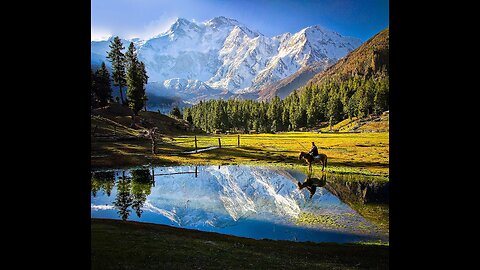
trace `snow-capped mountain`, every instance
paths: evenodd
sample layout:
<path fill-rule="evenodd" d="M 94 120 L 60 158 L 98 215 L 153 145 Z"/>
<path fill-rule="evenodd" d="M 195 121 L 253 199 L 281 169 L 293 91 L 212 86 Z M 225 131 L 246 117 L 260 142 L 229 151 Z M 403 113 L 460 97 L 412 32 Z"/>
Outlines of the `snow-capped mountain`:
<path fill-rule="evenodd" d="M 167 31 L 147 40 L 122 40 L 125 47 L 132 41 L 137 46 L 139 59 L 145 63 L 149 77 L 149 82 L 169 85 L 176 81 L 189 82 L 188 95 L 182 97 L 189 101 L 199 100 L 200 95 L 203 99 L 222 97 L 227 98 L 233 94 L 250 93 L 258 92 L 261 87 L 284 78 L 296 72 L 301 68 L 318 61 L 327 68 L 328 63 L 335 62 L 349 52 L 360 46 L 362 42 L 356 38 L 343 36 L 320 26 L 312 26 L 305 28 L 294 34 L 287 33 L 273 37 L 268 37 L 233 19 L 222 17 L 217 17 L 205 22 L 197 23 L 181 18 L 177 19 Z M 92 65 L 97 65 L 103 61 L 107 63 L 106 56 L 110 40 L 104 41 L 92 41 L 91 46 Z M 165 95 L 165 93 L 152 93 L 159 95 Z M 173 94 L 181 96 L 182 92 Z M 174 90 L 182 87 L 172 88 Z"/>

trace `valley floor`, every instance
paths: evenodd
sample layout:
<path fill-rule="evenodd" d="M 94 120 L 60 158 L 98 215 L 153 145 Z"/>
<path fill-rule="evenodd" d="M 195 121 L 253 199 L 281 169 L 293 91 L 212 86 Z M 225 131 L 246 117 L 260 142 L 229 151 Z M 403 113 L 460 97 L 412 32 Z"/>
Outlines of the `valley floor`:
<path fill-rule="evenodd" d="M 388 181 L 389 167 L 389 132 L 361 133 L 325 133 L 303 132 L 287 132 L 275 134 L 240 134 L 240 147 L 238 147 L 238 138 L 236 134 L 228 135 L 197 135 L 197 147 L 200 149 L 218 145 L 218 138 L 221 139 L 222 148 L 191 154 L 183 153 L 195 149 L 194 135 L 178 136 L 172 135 L 163 137 L 158 144 L 156 156 L 151 153 L 151 142 L 146 139 L 103 141 L 96 139 L 92 140 L 91 163 L 93 168 L 117 168 L 149 164 L 154 165 L 229 165 L 238 164 L 291 166 L 306 170 L 306 162 L 298 159 L 299 151 L 309 151 L 312 141 L 316 143 L 320 153 L 325 153 L 328 157 L 327 171 L 337 173 L 347 173 L 374 176 L 380 176 Z M 321 165 L 315 165 L 314 171 L 320 171 Z"/>
<path fill-rule="evenodd" d="M 389 181 L 389 132 L 355 133 L 335 133 L 289 132 L 274 134 L 240 134 L 240 146 L 238 146 L 238 134 L 226 135 L 196 135 L 198 150 L 214 146 L 218 147 L 218 137 L 221 141 L 221 148 L 190 154 L 184 153 L 195 149 L 195 135 L 180 121 L 152 112 L 142 112 L 137 124 L 143 120 L 158 127 L 161 135 L 155 155 L 151 153 L 151 141 L 138 135 L 144 128 L 130 128 L 131 118 L 108 112 L 104 110 L 92 115 L 92 133 L 100 136 L 92 136 L 91 149 L 91 169 L 107 169 L 149 165 L 170 166 L 181 165 L 265 165 L 289 167 L 306 171 L 306 162 L 298 159 L 299 151 L 308 151 L 313 140 L 317 145 L 320 153 L 325 153 L 328 157 L 327 172 L 344 174 L 374 176 L 381 181 Z M 389 251 L 388 246 L 367 244 L 301 243 L 285 241 L 257 240 L 159 225 L 115 220 L 91 219 L 91 251 L 92 269 L 157 269 L 162 268 L 187 269 L 242 269 L 246 268 L 257 269 L 275 268 L 284 269 L 388 269 Z M 362 205 L 360 213 L 388 231 L 388 207 L 379 212 L 376 206 Z M 315 164 L 314 171 L 315 175 L 321 173 L 321 166 Z"/>
<path fill-rule="evenodd" d="M 91 219 L 91 259 L 92 269 L 243 269 L 379 269 L 388 269 L 389 259 L 389 246 L 369 244 L 302 243 L 286 241 L 258 240 L 193 230 L 176 228 L 168 226 L 127 221 L 100 219 Z"/>

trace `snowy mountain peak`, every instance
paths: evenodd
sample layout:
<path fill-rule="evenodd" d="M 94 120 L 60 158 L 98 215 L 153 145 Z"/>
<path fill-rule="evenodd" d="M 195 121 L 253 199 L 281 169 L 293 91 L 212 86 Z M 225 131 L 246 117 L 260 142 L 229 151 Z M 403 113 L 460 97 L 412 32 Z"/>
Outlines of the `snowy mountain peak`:
<path fill-rule="evenodd" d="M 170 28 L 171 29 L 176 29 L 186 27 L 195 28 L 199 26 L 195 24 L 195 23 L 188 20 L 189 19 L 181 18 L 177 18 L 177 19 L 172 25 Z"/>
<path fill-rule="evenodd" d="M 311 31 L 310 32 L 318 31 L 326 33 L 336 33 L 320 25 L 312 25 L 314 26 L 309 26 L 305 28 L 304 27 L 301 31 L 307 32 Z"/>
<path fill-rule="evenodd" d="M 257 31 L 252 30 L 244 24 L 236 20 L 220 16 L 201 23 L 196 23 L 184 18 L 178 18 L 167 31 L 147 40 L 129 40 L 121 39 L 125 47 L 132 41 L 137 45 L 139 59 L 145 63 L 149 77 L 149 82 L 156 83 L 163 89 L 169 89 L 186 101 L 197 100 L 199 96 L 206 99 L 213 98 L 209 93 L 218 97 L 218 93 L 224 93 L 228 95 L 243 93 L 256 93 L 262 87 L 287 77 L 296 72 L 301 68 L 316 62 L 328 63 L 335 62 L 362 44 L 361 39 L 346 37 L 318 25 L 306 27 L 295 33 L 285 33 L 270 38 Z M 109 41 L 91 43 L 91 59 L 92 64 L 98 65 L 103 61 L 108 65 L 106 57 Z"/>
<path fill-rule="evenodd" d="M 231 26 L 238 25 L 240 24 L 237 20 L 224 17 L 225 16 L 218 16 L 220 17 L 216 17 L 206 22 L 205 25 L 212 27 Z"/>
<path fill-rule="evenodd" d="M 190 21 L 184 18 L 177 18 L 177 20 L 172 24 L 167 32 L 163 34 L 164 35 L 169 35 L 171 36 L 176 34 L 177 35 L 185 35 L 183 36 L 189 35 L 190 32 L 197 32 L 197 33 L 202 31 L 202 28 L 193 22 Z M 162 36 L 162 34 L 158 35 Z"/>

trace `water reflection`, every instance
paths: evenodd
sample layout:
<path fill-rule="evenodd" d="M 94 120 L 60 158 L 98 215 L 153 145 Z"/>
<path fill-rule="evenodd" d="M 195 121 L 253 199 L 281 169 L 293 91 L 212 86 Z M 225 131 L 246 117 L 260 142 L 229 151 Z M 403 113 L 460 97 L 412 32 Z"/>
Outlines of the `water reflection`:
<path fill-rule="evenodd" d="M 142 208 L 146 200 L 148 195 L 150 195 L 152 186 L 154 185 L 154 179 L 151 174 L 149 170 L 135 170 L 131 172 L 131 185 L 132 209 L 134 209 L 138 217 L 141 217 L 142 212 L 143 212 Z"/>
<path fill-rule="evenodd" d="M 311 175 L 307 176 L 307 177 L 304 181 L 304 183 L 299 182 L 297 183 L 299 190 L 302 190 L 303 188 L 307 188 L 308 192 L 309 190 L 310 195 L 309 199 L 311 199 L 315 193 L 317 189 L 317 187 L 324 187 L 326 183 L 326 173 L 322 173 L 322 175 L 320 179 L 318 178 L 311 177 Z"/>
<path fill-rule="evenodd" d="M 117 185 L 117 195 L 113 204 L 117 210 L 119 215 L 122 219 L 123 220 L 127 220 L 129 216 L 131 211 L 129 208 L 132 204 L 132 200 L 130 192 L 131 185 L 131 181 L 129 178 L 125 177 L 124 173 L 123 176 L 118 180 Z"/>
<path fill-rule="evenodd" d="M 117 189 L 115 199 L 113 204 L 122 220 L 127 220 L 130 215 L 132 208 L 138 217 L 141 217 L 143 212 L 142 208 L 147 198 L 151 194 L 151 189 L 155 182 L 154 179 L 153 168 L 151 174 L 149 169 L 130 170 L 130 176 L 126 175 L 125 171 L 122 171 L 122 175 L 118 177 L 117 181 L 115 183 L 115 172 L 111 171 L 101 171 L 92 173 L 91 184 L 91 190 L 93 198 L 97 197 L 98 192 L 103 191 L 109 198 L 115 184 Z"/>
<path fill-rule="evenodd" d="M 97 196 L 97 192 L 101 190 L 102 191 L 109 196 L 111 195 L 112 188 L 114 187 L 115 183 L 115 173 L 112 171 L 108 171 L 104 172 L 100 171 L 101 172 L 94 172 L 92 173 L 91 184 L 91 188 L 92 196 L 95 197 Z"/>
<path fill-rule="evenodd" d="M 229 234 L 246 237 L 320 242 L 325 241 L 344 242 L 377 237 L 367 221 L 325 188 L 327 180 L 326 172 L 316 177 L 294 170 L 248 166 L 181 166 L 92 173 L 91 201 L 92 217 L 140 221 Z"/>

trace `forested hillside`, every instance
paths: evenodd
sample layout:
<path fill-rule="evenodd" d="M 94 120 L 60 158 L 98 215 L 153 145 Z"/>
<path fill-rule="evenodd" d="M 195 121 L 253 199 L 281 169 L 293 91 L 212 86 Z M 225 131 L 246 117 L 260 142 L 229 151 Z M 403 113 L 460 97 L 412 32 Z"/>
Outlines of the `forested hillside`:
<path fill-rule="evenodd" d="M 314 76 L 307 85 L 292 93 L 282 101 L 278 96 L 267 102 L 263 101 L 259 102 L 248 100 L 212 100 L 200 103 L 184 110 L 184 119 L 206 131 L 212 131 L 217 129 L 226 130 L 245 131 L 253 129 L 262 132 L 270 132 L 296 130 L 300 128 L 314 128 L 327 124 L 334 124 L 346 118 L 355 117 L 362 118 L 372 114 L 378 115 L 389 109 L 389 30 L 387 29 L 376 35 L 328 69 Z"/>

